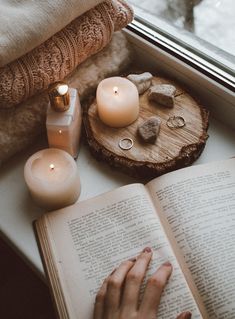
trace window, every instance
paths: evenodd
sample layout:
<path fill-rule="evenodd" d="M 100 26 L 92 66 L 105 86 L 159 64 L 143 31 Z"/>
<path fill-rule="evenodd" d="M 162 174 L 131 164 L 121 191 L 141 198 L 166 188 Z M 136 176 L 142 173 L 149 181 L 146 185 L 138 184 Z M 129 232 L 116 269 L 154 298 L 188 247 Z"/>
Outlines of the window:
<path fill-rule="evenodd" d="M 133 0 L 129 0 L 135 10 L 135 20 L 132 26 L 137 32 L 141 32 L 154 41 L 161 47 L 187 62 L 233 91 L 235 90 L 235 0 Z"/>

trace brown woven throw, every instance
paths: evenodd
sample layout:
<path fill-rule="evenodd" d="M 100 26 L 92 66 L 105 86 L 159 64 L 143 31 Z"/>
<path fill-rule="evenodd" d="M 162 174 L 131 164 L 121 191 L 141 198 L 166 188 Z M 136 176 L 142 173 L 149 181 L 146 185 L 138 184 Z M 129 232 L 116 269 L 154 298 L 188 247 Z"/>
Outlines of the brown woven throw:
<path fill-rule="evenodd" d="M 51 83 L 63 79 L 74 70 L 76 66 L 92 55 L 96 53 L 105 47 L 111 39 L 114 31 L 121 29 L 129 23 L 133 17 L 133 10 L 122 0 L 107 0 L 84 14 L 73 21 L 69 25 L 42 44 L 20 58 L 8 64 L 0 69 L 0 108 L 10 108 L 26 100 L 30 97 L 48 88 Z"/>

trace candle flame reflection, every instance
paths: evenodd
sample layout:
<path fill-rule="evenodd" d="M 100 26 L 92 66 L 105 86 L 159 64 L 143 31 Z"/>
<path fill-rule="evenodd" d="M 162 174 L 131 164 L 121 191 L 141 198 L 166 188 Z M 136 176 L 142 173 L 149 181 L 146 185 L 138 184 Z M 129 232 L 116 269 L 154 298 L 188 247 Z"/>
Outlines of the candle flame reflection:
<path fill-rule="evenodd" d="M 69 88 L 67 84 L 62 84 L 58 86 L 57 89 L 58 93 L 61 95 L 65 95 L 68 91 Z"/>
<path fill-rule="evenodd" d="M 50 166 L 50 170 L 54 170 L 55 167 L 54 164 L 50 164 L 49 168 Z"/>
<path fill-rule="evenodd" d="M 115 86 L 113 89 L 113 90 L 116 96 L 117 93 L 118 95 L 118 87 Z"/>

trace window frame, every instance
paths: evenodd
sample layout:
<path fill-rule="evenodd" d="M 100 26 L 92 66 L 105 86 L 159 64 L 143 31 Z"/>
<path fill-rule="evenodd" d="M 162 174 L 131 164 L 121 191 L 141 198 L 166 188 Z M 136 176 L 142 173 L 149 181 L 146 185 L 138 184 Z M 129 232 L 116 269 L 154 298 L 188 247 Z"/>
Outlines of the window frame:
<path fill-rule="evenodd" d="M 162 32 L 156 28 L 152 28 L 145 23 L 144 24 L 144 20 L 136 16 L 132 23 L 127 26 L 128 30 L 139 36 L 153 45 L 167 53 L 173 56 L 182 62 L 193 68 L 207 77 L 212 80 L 215 81 L 224 87 L 232 92 L 235 92 L 235 79 L 234 72 L 231 70 L 230 72 L 211 62 L 200 56 L 196 53 L 183 46 L 179 41 L 175 41 L 167 36 Z"/>
<path fill-rule="evenodd" d="M 222 81 L 217 81 L 217 76 L 208 76 L 208 72 L 202 72 L 200 67 L 195 68 L 194 63 L 188 63 L 188 59 L 180 59 L 178 54 L 174 54 L 171 50 L 166 49 L 164 45 L 160 45 L 155 39 L 143 34 L 142 25 L 139 31 L 134 27 L 135 21 L 124 30 L 124 31 L 133 50 L 133 56 L 132 60 L 134 65 L 138 65 L 138 69 L 152 72 L 154 74 L 161 74 L 166 77 L 174 79 L 181 83 L 197 98 L 199 102 L 206 106 L 210 112 L 211 116 L 217 119 L 235 131 L 235 90 L 229 86 L 224 86 Z"/>

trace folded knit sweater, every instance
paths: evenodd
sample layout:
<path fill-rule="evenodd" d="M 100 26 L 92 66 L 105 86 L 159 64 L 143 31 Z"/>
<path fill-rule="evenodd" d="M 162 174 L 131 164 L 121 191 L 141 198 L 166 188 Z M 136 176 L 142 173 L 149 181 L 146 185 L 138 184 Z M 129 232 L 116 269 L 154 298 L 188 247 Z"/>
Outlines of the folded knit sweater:
<path fill-rule="evenodd" d="M 11 62 L 27 53 L 44 42 L 53 35 L 62 29 L 73 20 L 105 0 L 34 0 L 0 0 L 0 67 L 1 67 Z"/>
<path fill-rule="evenodd" d="M 20 58 L 0 68 L 0 108 L 10 108 L 19 104 L 26 100 L 30 97 L 47 89 L 51 83 L 64 79 L 70 73 L 82 62 L 105 47 L 111 39 L 114 31 L 119 30 L 126 26 L 133 19 L 133 11 L 124 0 L 108 0 L 98 5 L 73 21 L 63 29 L 34 49 Z"/>

